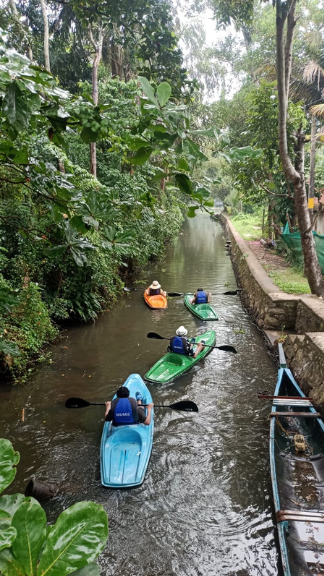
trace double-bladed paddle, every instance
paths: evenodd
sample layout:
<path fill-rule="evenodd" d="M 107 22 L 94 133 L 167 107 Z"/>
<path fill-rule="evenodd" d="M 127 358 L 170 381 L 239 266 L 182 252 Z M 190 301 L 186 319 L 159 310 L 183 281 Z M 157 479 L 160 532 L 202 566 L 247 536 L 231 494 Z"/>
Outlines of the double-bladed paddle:
<path fill-rule="evenodd" d="M 236 348 L 230 345 L 223 345 L 219 346 L 204 344 L 206 347 L 218 349 L 222 351 L 229 352 L 236 354 L 237 352 Z M 171 340 L 171 338 L 164 337 L 154 332 L 150 332 L 147 334 L 147 338 L 163 340 Z"/>
<path fill-rule="evenodd" d="M 237 295 L 241 290 L 242 289 L 238 289 L 231 291 L 227 291 L 223 293 L 219 293 L 211 294 L 216 296 L 221 295 Z M 186 294 L 187 293 L 179 292 L 167 292 L 167 296 L 172 297 L 182 296 Z M 131 292 L 138 291 L 142 291 L 146 288 L 130 288 L 124 287 L 123 290 L 128 293 Z"/>
<path fill-rule="evenodd" d="M 198 412 L 198 406 L 194 402 L 190 401 L 183 400 L 169 405 L 158 405 L 154 404 L 154 408 L 165 408 L 178 411 Z M 80 398 L 70 398 L 66 400 L 65 405 L 66 408 L 82 408 L 90 406 L 105 406 L 105 403 L 92 403 Z M 139 404 L 138 406 L 146 407 L 148 404 Z"/>

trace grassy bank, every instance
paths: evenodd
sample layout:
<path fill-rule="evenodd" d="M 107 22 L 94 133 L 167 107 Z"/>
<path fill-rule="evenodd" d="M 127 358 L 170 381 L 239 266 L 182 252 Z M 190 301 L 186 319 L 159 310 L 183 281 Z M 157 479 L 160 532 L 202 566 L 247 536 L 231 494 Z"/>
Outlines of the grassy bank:
<path fill-rule="evenodd" d="M 310 293 L 308 282 L 301 269 L 297 267 L 289 262 L 289 252 L 281 240 L 280 247 L 280 251 L 272 250 L 262 250 L 262 258 L 260 258 L 260 253 L 253 245 L 253 241 L 258 241 L 262 236 L 262 212 L 256 212 L 253 214 L 239 214 L 231 218 L 231 221 L 237 231 L 247 242 L 251 242 L 250 247 L 267 273 L 274 283 L 282 291 L 292 294 L 303 294 Z M 271 255 L 274 254 L 275 258 Z"/>

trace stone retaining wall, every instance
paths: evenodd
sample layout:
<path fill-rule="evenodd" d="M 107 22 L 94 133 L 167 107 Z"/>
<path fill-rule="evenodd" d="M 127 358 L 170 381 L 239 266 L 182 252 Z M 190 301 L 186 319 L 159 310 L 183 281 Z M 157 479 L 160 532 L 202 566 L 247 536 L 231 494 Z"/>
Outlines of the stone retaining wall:
<path fill-rule="evenodd" d="M 294 375 L 304 392 L 314 399 L 314 404 L 324 404 L 324 332 L 317 333 L 313 332 L 302 335 L 289 335 L 284 342 L 284 350 L 288 364 Z"/>
<path fill-rule="evenodd" d="M 244 240 L 240 236 L 226 216 L 221 215 L 221 221 L 231 242 L 231 256 L 238 282 L 243 289 L 242 296 L 243 301 L 257 324 L 263 330 L 293 331 L 297 333 L 286 336 L 284 347 L 288 365 L 292 370 L 298 382 L 306 393 L 310 392 L 316 404 L 324 403 L 324 302 L 316 296 L 310 295 L 295 296 L 279 291 L 269 277 Z"/>

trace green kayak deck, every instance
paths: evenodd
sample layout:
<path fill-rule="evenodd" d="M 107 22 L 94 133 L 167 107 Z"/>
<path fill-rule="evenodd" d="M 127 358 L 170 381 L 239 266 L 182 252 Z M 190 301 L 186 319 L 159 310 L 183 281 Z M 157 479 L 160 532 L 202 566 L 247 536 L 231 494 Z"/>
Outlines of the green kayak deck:
<path fill-rule="evenodd" d="M 205 347 L 196 358 L 177 353 L 169 352 L 165 355 L 145 374 L 144 379 L 150 382 L 163 384 L 171 382 L 176 378 L 190 370 L 195 365 L 203 358 L 212 351 L 213 348 Z M 201 340 L 205 340 L 205 343 L 211 346 L 214 346 L 216 342 L 216 331 L 210 330 L 196 337 L 195 340 L 198 344 Z"/>
<path fill-rule="evenodd" d="M 209 303 L 202 304 L 191 304 L 191 301 L 194 295 L 194 294 L 187 293 L 184 297 L 184 303 L 190 312 L 197 317 L 202 320 L 218 320 L 218 315 Z"/>

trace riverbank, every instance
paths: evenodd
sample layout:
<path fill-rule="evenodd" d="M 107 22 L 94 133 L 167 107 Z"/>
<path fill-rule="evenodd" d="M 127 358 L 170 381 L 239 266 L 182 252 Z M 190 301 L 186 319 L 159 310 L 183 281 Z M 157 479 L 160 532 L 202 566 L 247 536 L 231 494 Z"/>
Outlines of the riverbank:
<path fill-rule="evenodd" d="M 279 290 L 244 239 L 239 234 L 228 217 L 222 214 L 221 221 L 231 242 L 230 252 L 237 279 L 243 289 L 242 300 L 256 323 L 266 336 L 269 346 L 275 347 L 278 340 L 282 341 L 287 358 L 288 364 L 292 369 L 296 378 L 304 391 L 311 394 L 314 399 L 315 404 L 324 404 L 324 385 L 322 375 L 324 360 L 324 302 L 316 296 L 308 294 L 300 295 L 289 294 L 283 291 Z"/>
<path fill-rule="evenodd" d="M 48 346 L 60 338 L 62 328 L 71 325 L 84 324 L 90 320 L 94 321 L 100 313 L 110 310 L 114 307 L 127 279 L 136 277 L 148 262 L 162 257 L 166 247 L 178 234 L 183 221 L 183 214 L 177 202 L 172 198 L 163 198 L 163 210 L 158 210 L 154 213 L 148 209 L 143 210 L 141 216 L 133 226 L 132 237 L 120 238 L 118 242 L 110 246 L 103 246 L 90 250 L 85 264 L 79 267 L 69 254 L 55 262 L 47 258 L 45 252 L 40 263 L 29 263 L 29 270 L 22 276 L 22 263 L 15 268 L 12 261 L 10 280 L 5 280 L 0 273 L 0 359 L 0 380 L 11 380 L 15 383 L 25 381 L 40 362 L 51 363 L 51 354 Z M 7 305 L 1 308 L 3 292 L 11 297 Z M 53 291 L 54 278 L 56 286 Z M 7 258 L 9 264 L 12 259 Z"/>

